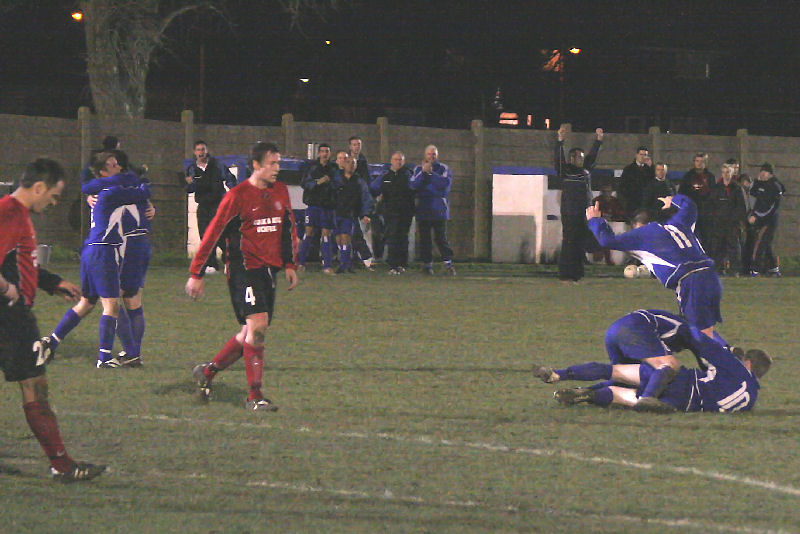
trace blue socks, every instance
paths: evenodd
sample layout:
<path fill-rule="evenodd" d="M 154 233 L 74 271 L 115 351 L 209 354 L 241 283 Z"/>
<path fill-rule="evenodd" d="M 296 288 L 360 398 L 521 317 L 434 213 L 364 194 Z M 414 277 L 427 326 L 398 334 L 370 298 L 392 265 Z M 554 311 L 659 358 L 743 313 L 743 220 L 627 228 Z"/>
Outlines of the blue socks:
<path fill-rule="evenodd" d="M 64 315 L 56 327 L 51 335 L 51 346 L 54 351 L 57 348 L 61 341 L 65 338 L 67 334 L 79 324 L 82 318 L 70 308 Z"/>
<path fill-rule="evenodd" d="M 654 370 L 649 379 L 640 397 L 657 397 L 662 393 L 669 383 L 673 380 L 676 373 L 670 366 L 666 365 Z"/>
<path fill-rule="evenodd" d="M 352 247 L 349 245 L 339 245 L 340 271 L 344 271 L 350 268 L 352 264 Z"/>
<path fill-rule="evenodd" d="M 574 365 L 564 369 L 556 369 L 555 371 L 559 376 L 561 380 L 573 380 L 582 381 L 607 380 L 611 378 L 612 370 L 612 365 L 596 362 L 590 362 L 582 364 Z"/>
<path fill-rule="evenodd" d="M 305 265 L 307 255 L 312 244 L 313 235 L 305 234 L 302 240 L 298 251 L 297 260 L 298 265 Z"/>
<path fill-rule="evenodd" d="M 143 307 L 140 307 L 135 309 L 127 310 L 127 314 L 129 318 L 135 346 L 136 350 L 136 355 L 141 355 L 141 345 L 145 330 L 145 319 Z"/>
<path fill-rule="evenodd" d="M 605 386 L 595 390 L 594 396 L 591 402 L 596 405 L 604 407 L 608 406 L 612 403 L 613 399 L 613 393 L 609 387 Z"/>
<path fill-rule="evenodd" d="M 322 258 L 322 264 L 323 268 L 331 268 L 333 260 L 333 256 L 331 244 L 330 240 L 330 236 L 322 236 L 321 241 L 320 250 Z"/>
<path fill-rule="evenodd" d="M 110 360 L 112 357 L 112 350 L 117 324 L 117 318 L 105 314 L 100 316 L 99 327 L 99 343 L 98 362 L 104 362 Z"/>
<path fill-rule="evenodd" d="M 132 309 L 126 309 L 121 306 L 117 324 L 116 334 L 122 345 L 123 350 L 130 356 L 140 356 L 141 352 L 141 344 L 145 328 L 145 323 L 143 307 Z"/>

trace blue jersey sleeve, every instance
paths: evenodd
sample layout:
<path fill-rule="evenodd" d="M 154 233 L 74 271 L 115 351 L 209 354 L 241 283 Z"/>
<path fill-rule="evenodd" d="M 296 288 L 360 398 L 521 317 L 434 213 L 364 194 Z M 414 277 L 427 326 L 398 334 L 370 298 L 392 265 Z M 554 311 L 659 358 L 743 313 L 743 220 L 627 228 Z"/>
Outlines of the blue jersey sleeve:
<path fill-rule="evenodd" d="M 672 203 L 678 210 L 669 220 L 667 224 L 679 225 L 693 229 L 696 222 L 698 213 L 696 204 L 688 197 L 682 194 L 673 196 Z"/>

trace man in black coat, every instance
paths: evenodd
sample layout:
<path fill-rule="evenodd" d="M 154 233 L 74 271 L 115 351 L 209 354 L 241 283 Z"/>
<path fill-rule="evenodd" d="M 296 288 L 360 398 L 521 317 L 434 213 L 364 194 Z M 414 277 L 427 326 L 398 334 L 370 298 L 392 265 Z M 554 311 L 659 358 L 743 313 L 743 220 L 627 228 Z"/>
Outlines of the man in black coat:
<path fill-rule="evenodd" d="M 646 186 L 654 177 L 654 172 L 653 168 L 650 164 L 649 151 L 646 146 L 638 146 L 634 161 L 624 168 L 620 180 L 618 192 L 626 217 L 630 219 L 637 210 L 645 206 L 643 203 L 643 193 Z"/>

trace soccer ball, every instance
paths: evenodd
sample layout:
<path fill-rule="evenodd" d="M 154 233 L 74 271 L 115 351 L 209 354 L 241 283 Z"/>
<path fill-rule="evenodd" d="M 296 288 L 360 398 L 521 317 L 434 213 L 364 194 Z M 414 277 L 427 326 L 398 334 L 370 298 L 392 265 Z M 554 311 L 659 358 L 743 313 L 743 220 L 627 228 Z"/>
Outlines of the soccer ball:
<path fill-rule="evenodd" d="M 650 272 L 648 268 L 644 265 L 641 265 L 637 267 L 638 273 L 638 277 L 641 278 L 649 278 L 650 276 Z"/>
<path fill-rule="evenodd" d="M 627 265 L 624 270 L 623 273 L 625 278 L 627 278 L 632 279 L 637 277 L 638 273 L 638 269 L 636 265 Z"/>

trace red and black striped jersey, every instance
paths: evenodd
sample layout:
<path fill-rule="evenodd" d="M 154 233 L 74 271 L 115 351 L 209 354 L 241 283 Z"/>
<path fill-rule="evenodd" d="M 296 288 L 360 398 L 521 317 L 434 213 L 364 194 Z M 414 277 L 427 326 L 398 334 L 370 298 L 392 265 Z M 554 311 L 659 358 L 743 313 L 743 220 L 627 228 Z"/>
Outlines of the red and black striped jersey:
<path fill-rule="evenodd" d="M 38 282 L 38 270 L 36 260 L 36 253 L 37 245 L 35 233 L 29 209 L 12 196 L 8 195 L 0 199 L 0 255 L 3 275 L 8 281 L 17 285 L 20 296 L 24 299 L 25 305 L 32 307 Z"/>
<path fill-rule="evenodd" d="M 229 222 L 235 218 L 240 218 L 241 248 L 245 269 L 250 269 L 266 266 L 282 268 L 287 267 L 294 268 L 296 263 L 296 229 L 287 186 L 278 181 L 264 189 L 260 189 L 246 180 L 229 191 L 223 198 L 203 237 L 199 248 L 191 264 L 190 272 L 193 277 L 200 277 L 202 269 L 211 254 L 215 252 L 215 246 Z"/>

